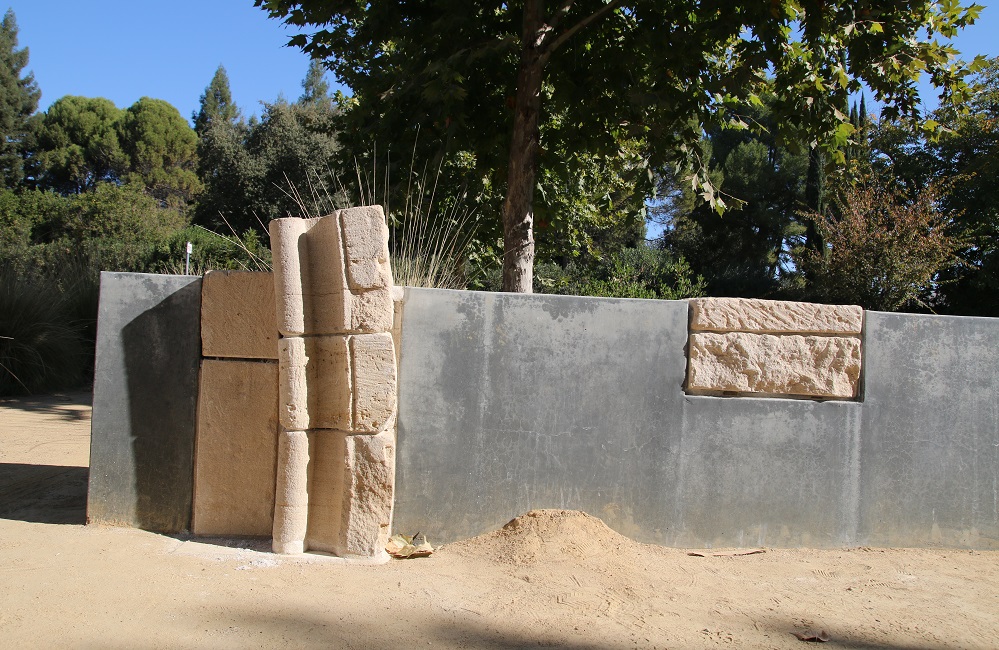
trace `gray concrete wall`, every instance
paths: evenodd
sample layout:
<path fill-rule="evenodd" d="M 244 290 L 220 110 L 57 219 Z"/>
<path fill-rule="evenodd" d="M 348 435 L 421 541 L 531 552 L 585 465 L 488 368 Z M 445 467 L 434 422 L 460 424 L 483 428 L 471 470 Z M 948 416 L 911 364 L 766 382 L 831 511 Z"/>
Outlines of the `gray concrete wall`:
<path fill-rule="evenodd" d="M 485 532 L 532 508 L 573 508 L 587 511 L 637 540 L 677 546 L 747 546 L 938 545 L 999 548 L 999 320 L 868 313 L 866 326 L 864 395 L 855 402 L 685 395 L 687 303 L 459 292 L 407 288 L 403 306 L 395 531 L 422 531 L 440 543 Z"/>
<path fill-rule="evenodd" d="M 179 532 L 189 528 L 191 515 L 194 447 L 200 354 L 201 277 L 114 273 L 101 273 L 87 516 L 88 522 L 132 526 L 163 532 Z"/>

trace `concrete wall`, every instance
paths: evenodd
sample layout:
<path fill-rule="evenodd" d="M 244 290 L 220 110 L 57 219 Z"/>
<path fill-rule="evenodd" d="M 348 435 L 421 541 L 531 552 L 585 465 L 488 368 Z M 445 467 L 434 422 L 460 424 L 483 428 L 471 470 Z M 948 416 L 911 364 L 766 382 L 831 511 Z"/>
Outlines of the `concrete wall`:
<path fill-rule="evenodd" d="M 855 402 L 686 394 L 688 303 L 458 292 L 407 288 L 402 313 L 395 531 L 422 531 L 442 542 L 482 533 L 533 507 L 572 508 L 588 511 L 634 539 L 675 546 L 746 546 L 937 545 L 999 549 L 999 321 L 983 319 L 866 313 L 863 386 Z"/>
<path fill-rule="evenodd" d="M 87 516 L 90 523 L 132 526 L 163 532 L 177 532 L 189 529 L 191 514 L 193 462 L 200 353 L 200 311 L 201 277 L 113 273 L 101 273 L 98 322 Z"/>

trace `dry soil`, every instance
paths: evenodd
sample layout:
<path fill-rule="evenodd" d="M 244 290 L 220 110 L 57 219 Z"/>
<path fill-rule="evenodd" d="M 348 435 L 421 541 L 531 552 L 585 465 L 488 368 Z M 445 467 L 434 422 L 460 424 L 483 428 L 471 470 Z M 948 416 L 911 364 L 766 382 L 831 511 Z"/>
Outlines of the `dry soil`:
<path fill-rule="evenodd" d="M 393 562 L 380 566 L 351 566 L 321 557 L 282 558 L 266 552 L 266 542 L 169 537 L 136 530 L 84 526 L 89 437 L 89 395 L 73 394 L 0 402 L 0 641 L 5 648 L 303 648 L 575 648 L 807 648 L 797 635 L 828 638 L 828 648 L 999 648 L 999 553 L 946 549 L 769 549 L 753 555 L 689 555 L 689 550 L 640 545 L 612 531 L 597 519 L 578 512 L 533 511 L 484 536 L 441 547 L 429 558 Z"/>

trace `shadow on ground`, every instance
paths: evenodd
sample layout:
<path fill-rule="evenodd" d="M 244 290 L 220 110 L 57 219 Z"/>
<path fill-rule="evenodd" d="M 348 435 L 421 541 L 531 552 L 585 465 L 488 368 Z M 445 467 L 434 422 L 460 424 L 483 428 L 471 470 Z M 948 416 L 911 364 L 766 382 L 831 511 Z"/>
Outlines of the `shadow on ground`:
<path fill-rule="evenodd" d="M 0 518 L 38 523 L 82 525 L 86 523 L 86 509 L 89 469 L 85 467 L 0 463 Z"/>
<path fill-rule="evenodd" d="M 24 411 L 58 416 L 68 421 L 90 419 L 90 408 L 92 404 L 92 392 L 88 390 L 66 392 L 42 395 L 9 397 L 0 396 L 0 407 L 20 410 Z"/>

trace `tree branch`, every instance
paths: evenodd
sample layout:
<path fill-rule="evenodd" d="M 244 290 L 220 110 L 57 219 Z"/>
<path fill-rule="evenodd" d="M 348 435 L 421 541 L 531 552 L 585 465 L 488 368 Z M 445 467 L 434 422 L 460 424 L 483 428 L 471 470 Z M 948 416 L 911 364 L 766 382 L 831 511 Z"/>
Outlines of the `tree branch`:
<path fill-rule="evenodd" d="M 592 23 L 598 20 L 621 5 L 623 0 L 612 0 L 593 13 L 579 21 L 561 33 L 558 37 L 544 45 L 542 53 L 542 63 L 544 64 L 557 49 L 574 35 Z M 557 15 L 561 11 L 563 16 L 571 7 L 572 2 L 568 0 L 564 0 L 556 12 Z"/>
<path fill-rule="evenodd" d="M 568 13 L 570 11 L 575 0 L 563 0 L 553 13 L 552 19 L 548 23 L 552 29 L 557 29 L 562 20 Z"/>

